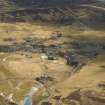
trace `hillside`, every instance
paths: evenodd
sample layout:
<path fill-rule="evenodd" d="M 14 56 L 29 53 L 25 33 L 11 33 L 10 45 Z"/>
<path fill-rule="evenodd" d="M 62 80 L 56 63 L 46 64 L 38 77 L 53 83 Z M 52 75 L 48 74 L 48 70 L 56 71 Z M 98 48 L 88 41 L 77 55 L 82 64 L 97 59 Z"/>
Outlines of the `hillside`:
<path fill-rule="evenodd" d="M 18 23 L 14 24 L 6 23 L 1 23 L 0 26 L 2 36 L 0 36 L 0 85 L 0 92 L 6 94 L 4 95 L 8 97 L 11 93 L 13 94 L 13 98 L 16 103 L 20 105 L 23 101 L 25 96 L 34 84 L 38 83 L 36 82 L 35 78 L 40 76 L 46 74 L 52 78 L 53 78 L 53 81 L 49 81 L 49 78 L 47 81 L 47 86 L 51 96 L 49 97 L 43 96 L 45 90 L 43 87 L 33 98 L 33 105 L 39 104 L 43 102 L 49 102 L 54 104 L 55 105 L 55 99 L 54 101 L 52 97 L 61 95 L 62 97 L 61 99 L 62 105 L 64 104 L 69 105 L 69 101 L 66 102 L 65 99 L 71 92 L 76 91 L 79 89 L 81 89 L 80 95 L 81 94 L 86 96 L 86 99 L 89 93 L 91 97 L 91 91 L 96 93 L 94 94 L 100 94 L 100 95 L 97 100 L 101 100 L 101 92 L 104 92 L 104 64 L 105 58 L 104 60 L 105 44 L 104 40 L 105 38 L 105 32 L 101 30 L 95 30 L 91 29 L 83 30 L 78 28 L 74 26 L 61 26 L 48 24 L 46 26 L 45 23 L 33 23 L 35 24 L 29 23 Z M 77 73 L 70 76 L 72 71 L 72 66 L 66 64 L 66 60 L 64 56 L 67 52 L 75 53 L 80 59 L 80 62 L 86 63 L 81 70 Z M 56 29 L 63 32 L 63 36 L 59 37 L 53 36 L 53 31 L 54 33 Z M 53 56 L 55 60 L 51 60 L 46 58 L 46 54 L 48 57 Z M 98 84 L 102 84 L 102 86 L 98 88 Z M 91 101 L 91 99 L 87 99 L 87 101 L 87 103 Z M 99 103 L 101 105 L 102 100 L 98 102 L 94 103 Z M 75 99 L 74 103 L 79 101 Z M 43 46 L 45 50 L 43 53 Z M 92 100 L 94 99 L 94 96 L 92 96 Z M 102 96 L 102 98 L 104 101 L 104 96 Z"/>
<path fill-rule="evenodd" d="M 103 0 L 0 0 L 0 105 L 105 105 L 105 4 Z"/>
<path fill-rule="evenodd" d="M 103 3 L 99 2 L 100 1 L 94 2 L 94 0 L 79 0 L 81 1 L 73 0 L 74 1 L 70 0 L 49 0 L 51 1 L 47 0 L 26 0 L 25 2 L 21 0 L 1 0 L 0 12 L 1 12 L 0 18 L 1 22 L 30 22 L 34 21 L 51 22 L 57 22 L 62 24 L 63 23 L 68 23 L 68 22 L 72 24 L 73 22 L 78 21 L 83 22 L 85 24 L 90 26 L 93 25 L 96 26 L 98 24 L 104 26 L 104 23 L 103 23 L 105 20 L 104 21 L 105 11 L 103 5 Z M 93 5 L 93 8 L 86 6 L 80 6 L 84 4 Z M 103 7 L 102 9 L 98 8 L 95 8 L 95 6 Z M 92 21 L 92 24 L 91 23 Z"/>

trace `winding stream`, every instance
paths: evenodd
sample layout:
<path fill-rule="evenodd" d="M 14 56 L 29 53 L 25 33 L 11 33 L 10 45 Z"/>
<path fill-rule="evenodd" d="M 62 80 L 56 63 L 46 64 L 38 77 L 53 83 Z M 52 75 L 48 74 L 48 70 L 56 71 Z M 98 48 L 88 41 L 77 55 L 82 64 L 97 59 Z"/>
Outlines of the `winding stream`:
<path fill-rule="evenodd" d="M 32 99 L 33 95 L 35 95 L 39 90 L 42 86 L 43 85 L 35 85 L 37 86 L 33 86 L 29 92 L 25 97 L 23 103 L 23 105 L 32 105 Z"/>

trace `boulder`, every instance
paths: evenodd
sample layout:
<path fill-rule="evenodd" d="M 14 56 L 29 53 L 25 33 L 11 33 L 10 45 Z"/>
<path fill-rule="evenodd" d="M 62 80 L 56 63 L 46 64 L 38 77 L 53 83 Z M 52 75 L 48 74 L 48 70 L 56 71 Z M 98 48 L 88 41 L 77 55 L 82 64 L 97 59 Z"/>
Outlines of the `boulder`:
<path fill-rule="evenodd" d="M 52 103 L 48 102 L 42 102 L 41 105 L 52 105 Z"/>

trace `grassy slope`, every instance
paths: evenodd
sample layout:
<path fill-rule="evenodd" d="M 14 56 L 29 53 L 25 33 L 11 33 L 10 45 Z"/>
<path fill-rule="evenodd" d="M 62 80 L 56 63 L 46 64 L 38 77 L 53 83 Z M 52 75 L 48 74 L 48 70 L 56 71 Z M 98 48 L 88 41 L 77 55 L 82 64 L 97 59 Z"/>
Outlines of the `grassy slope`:
<path fill-rule="evenodd" d="M 104 80 L 105 80 L 105 74 L 104 69 L 100 68 L 99 65 L 94 64 L 90 64 L 92 65 L 89 65 L 83 68 L 80 73 L 77 74 L 71 77 L 62 83 L 57 86 L 60 90 L 62 92 L 60 93 L 64 95 L 62 96 L 67 96 L 68 94 L 69 93 L 79 88 L 82 88 L 84 90 L 99 90 L 98 86 L 97 88 L 98 83 Z M 62 91 L 63 90 L 65 91 Z"/>
<path fill-rule="evenodd" d="M 105 61 L 103 56 L 100 56 L 91 63 L 93 64 L 90 63 L 81 70 L 81 72 L 63 81 L 63 79 L 67 76 L 67 72 L 70 68 L 65 65 L 65 61 L 61 61 L 62 65 L 63 66 L 46 62 L 45 63 L 48 67 L 49 69 L 45 71 L 47 72 L 51 75 L 56 77 L 59 81 L 61 80 L 54 88 L 56 88 L 60 90 L 60 95 L 61 93 L 64 97 L 65 96 L 72 91 L 78 88 L 91 89 L 95 90 L 99 90 L 101 89 L 97 88 L 97 83 L 99 83 L 101 81 L 105 80 L 105 74 L 104 69 L 100 67 L 103 64 L 102 61 L 104 62 Z M 47 25 L 40 23 L 29 24 L 27 23 L 19 23 L 13 24 L 5 23 L 1 23 L 0 26 L 1 35 L 0 38 L 0 43 L 3 44 L 3 39 L 9 37 L 15 37 L 18 41 L 22 40 L 23 37 L 31 36 L 34 37 L 43 38 L 47 38 L 51 36 L 52 32 L 56 31 L 57 30 L 62 30 L 63 33 L 64 31 L 64 36 L 69 36 L 71 40 L 71 38 L 75 38 L 79 37 L 80 39 L 85 37 L 85 38 L 89 37 L 91 38 L 95 37 L 102 39 L 104 36 L 105 38 L 105 32 L 103 31 L 89 29 L 85 30 L 82 30 L 74 26 L 69 26 L 71 25 L 65 26 L 60 26 L 60 27 L 56 25 Z M 13 61 L 13 63 L 0 63 L 0 76 L 2 80 L 11 76 L 14 77 L 18 76 L 21 77 L 20 74 L 26 74 L 30 72 L 30 67 L 32 72 L 34 71 L 34 73 L 38 72 L 39 74 L 42 72 L 39 67 L 41 65 L 37 64 L 36 65 L 30 64 L 28 66 L 24 63 L 18 63 L 15 61 L 19 61 L 22 59 L 28 61 L 30 60 L 28 59 L 24 59 L 24 57 L 18 57 L 18 55 L 11 56 L 9 55 L 8 54 L 4 54 L 0 56 L 1 61 L 4 57 L 9 56 L 8 60 L 11 61 Z M 34 82 L 33 80 L 27 79 L 25 80 L 13 80 L 2 82 L 0 86 L 0 90 L 1 92 L 5 92 L 8 94 L 12 92 L 13 92 L 15 97 L 18 102 L 19 99 L 19 101 L 23 99 L 25 94 L 28 92 Z M 20 83 L 21 83 L 20 88 L 18 91 L 16 88 L 19 84 Z M 32 60 L 38 59 L 39 55 L 35 57 L 35 55 L 33 56 L 36 58 Z M 60 80 L 59 79 L 58 77 L 60 77 Z M 29 84 L 30 82 L 30 85 L 26 85 Z M 40 96 L 36 96 L 39 97 L 40 99 Z M 37 66 L 37 71 L 36 69 Z M 17 72 L 14 71 L 19 71 Z M 17 73 L 18 75 L 15 74 Z"/>
<path fill-rule="evenodd" d="M 1 33 L 2 37 L 1 35 L 1 41 L 3 38 L 10 37 L 14 37 L 18 39 L 22 39 L 22 37 L 30 36 L 35 37 L 45 38 L 50 37 L 51 34 L 55 31 L 60 30 L 58 31 L 62 30 L 62 32 L 63 32 L 65 36 L 79 36 L 77 37 L 81 36 L 86 37 L 88 36 L 93 37 L 104 37 L 105 33 L 103 29 L 103 31 L 101 30 L 94 30 L 90 28 L 82 27 L 78 28 L 75 24 L 74 26 L 72 25 L 54 25 L 56 24 L 48 25 L 47 23 L 47 26 L 44 22 L 43 24 L 41 23 L 36 23 L 32 24 L 26 23 L 18 23 L 14 24 L 4 23 L 0 23 L 0 29 Z"/>
<path fill-rule="evenodd" d="M 60 25 L 51 24 L 53 25 L 38 23 L 18 23 L 14 24 L 6 23 L 0 23 L 0 44 L 6 44 L 8 43 L 3 43 L 2 39 L 9 37 L 13 37 L 17 39 L 19 42 L 24 37 L 30 36 L 35 37 L 42 38 L 46 38 L 50 37 L 53 32 L 57 30 L 62 30 L 62 31 L 64 34 L 64 36 L 69 36 L 72 38 L 73 38 L 80 37 L 78 38 L 89 37 L 91 38 L 96 37 L 101 38 L 105 37 L 105 31 L 103 30 L 94 30 L 90 28 L 85 28 L 85 27 L 81 29 L 82 28 L 75 27 L 76 25 L 75 23 L 74 26 L 66 25 Z M 103 63 L 100 64 L 101 61 L 104 61 L 104 57 L 103 56 L 93 60 L 95 61 L 91 64 L 90 64 L 83 68 L 81 72 L 66 80 L 62 82 L 62 81 L 58 84 L 54 86 L 54 88 L 58 88 L 60 90 L 60 94 L 64 95 L 62 96 L 67 96 L 70 92 L 78 88 L 83 88 L 87 90 L 89 89 L 98 90 L 98 91 L 101 90 L 97 87 L 97 83 L 98 83 L 101 81 L 105 80 L 105 74 L 104 69 L 99 66 Z M 6 92 L 6 94 L 11 94 L 9 93 L 13 92 L 15 97 L 18 102 L 19 99 L 19 101 L 23 99 L 25 94 L 28 92 L 34 82 L 34 81 L 29 79 L 27 80 L 12 80 L 6 81 L 1 82 L 0 87 L 0 91 L 2 92 Z M 12 65 L 6 66 L 9 64 L 4 64 L 0 63 L 0 79 L 5 79 L 11 77 L 16 77 L 16 72 L 13 71 L 20 69 L 22 71 L 20 72 L 19 72 L 18 76 L 21 77 L 20 75 L 23 71 L 27 73 L 31 67 L 33 70 L 33 64 L 31 64 L 24 68 L 23 65 L 26 66 L 26 64 L 16 63 L 10 64 Z M 62 79 L 67 74 L 63 71 L 70 69 L 67 66 L 63 65 L 64 66 L 48 64 L 49 68 L 55 67 L 56 68 L 55 72 L 53 69 L 48 69 L 52 71 L 51 72 L 47 71 L 48 72 L 52 75 L 56 77 L 60 77 Z M 7 7 L 3 7 L 3 10 L 12 10 L 17 8 L 17 6 L 11 5 L 13 3 L 8 3 L 8 0 L 6 6 Z M 23 85 L 20 85 L 20 90 L 17 90 L 16 88 L 19 84 L 20 83 Z M 8 55 L 2 55 L 1 57 L 0 55 L 0 59 L 1 59 Z M 16 58 L 14 57 L 12 58 L 8 59 L 11 60 L 12 60 Z M 4 2 L 4 0 L 1 0 L 1 2 Z M 14 69 L 18 67 L 21 67 L 17 69 Z M 40 68 L 39 70 L 38 68 L 39 72 L 41 72 Z M 60 69 L 64 69 L 62 70 L 60 72 Z M 59 75 L 62 74 L 63 74 L 64 73 L 64 75 Z M 82 18 L 84 18 L 83 16 Z M 36 72 L 35 70 L 34 72 Z M 39 95 L 38 97 L 40 97 Z M 86 17 L 87 19 L 87 16 Z M 87 30 L 84 30 L 85 29 Z M 58 73 L 55 73 L 56 72 Z M 27 85 L 28 84 L 30 85 Z"/>

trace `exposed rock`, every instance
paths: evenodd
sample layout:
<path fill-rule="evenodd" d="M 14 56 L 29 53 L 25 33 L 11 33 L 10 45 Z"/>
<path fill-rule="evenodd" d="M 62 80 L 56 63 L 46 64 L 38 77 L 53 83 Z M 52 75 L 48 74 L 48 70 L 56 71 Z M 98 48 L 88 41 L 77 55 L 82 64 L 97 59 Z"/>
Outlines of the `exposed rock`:
<path fill-rule="evenodd" d="M 42 95 L 42 96 L 47 97 L 51 96 L 50 95 L 50 94 L 46 89 L 43 94 Z"/>
<path fill-rule="evenodd" d="M 85 41 L 87 40 L 81 41 L 82 40 L 78 41 L 75 41 L 71 43 L 72 47 L 75 49 L 75 53 L 80 55 L 93 59 L 91 58 L 95 58 L 100 54 L 104 52 L 102 51 L 105 51 L 104 47 L 105 43 L 104 41 L 100 42 L 102 41 L 97 41 L 93 40 Z"/>
<path fill-rule="evenodd" d="M 69 53 L 66 57 L 67 63 L 68 65 L 75 66 L 77 67 L 79 63 L 79 60 L 78 60 L 76 55 L 75 54 L 71 54 Z"/>
<path fill-rule="evenodd" d="M 81 102 L 82 105 L 105 105 L 105 93 L 103 92 L 102 92 L 88 91 L 86 92 L 84 92 L 82 93 Z"/>
<path fill-rule="evenodd" d="M 45 75 L 40 76 L 42 77 L 37 77 L 36 80 L 37 81 L 41 83 L 42 84 L 44 84 L 48 81 L 53 81 L 53 78 L 49 76 Z"/>
<path fill-rule="evenodd" d="M 98 85 L 99 88 L 105 89 L 105 81 L 101 81 Z"/>
<path fill-rule="evenodd" d="M 61 98 L 61 95 L 57 96 L 54 96 L 53 99 L 58 100 L 62 99 Z"/>
<path fill-rule="evenodd" d="M 48 59 L 48 56 L 46 54 L 42 54 L 41 57 L 43 59 Z"/>
<path fill-rule="evenodd" d="M 48 102 L 42 102 L 42 104 L 40 105 L 52 105 L 52 103 Z"/>
<path fill-rule="evenodd" d="M 76 91 L 72 93 L 68 96 L 67 97 L 62 99 L 63 102 L 67 105 L 105 105 L 105 93 L 103 92 L 89 91 L 77 91 L 79 90 Z"/>
<path fill-rule="evenodd" d="M 63 35 L 64 34 L 60 31 L 56 31 L 52 33 L 52 37 L 50 38 L 54 39 L 57 39 L 62 37 Z"/>
<path fill-rule="evenodd" d="M 15 41 L 10 45 L 1 45 L 0 48 L 0 52 L 6 52 L 4 53 L 12 52 L 10 53 L 20 51 L 24 53 L 25 52 L 38 53 L 42 53 L 46 55 L 48 59 L 49 60 L 53 60 L 57 59 L 58 54 L 60 51 L 60 46 L 55 44 L 50 45 L 46 45 L 42 42 L 45 40 L 41 40 L 36 38 L 27 37 L 23 39 L 25 41 L 21 42 L 17 42 Z M 8 39 L 9 41 L 11 40 L 9 39 Z"/>
<path fill-rule="evenodd" d="M 11 96 L 13 95 L 11 93 L 7 98 L 2 92 L 0 95 L 0 105 L 18 105 L 12 98 Z"/>
<path fill-rule="evenodd" d="M 71 99 L 72 100 L 80 101 L 81 100 L 80 89 L 77 90 L 73 92 L 68 96 L 62 99 L 62 101 L 66 102 L 67 103 L 71 103 Z"/>

